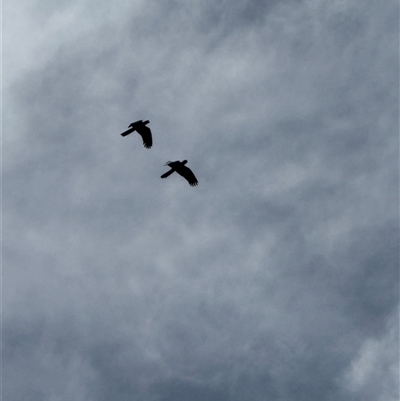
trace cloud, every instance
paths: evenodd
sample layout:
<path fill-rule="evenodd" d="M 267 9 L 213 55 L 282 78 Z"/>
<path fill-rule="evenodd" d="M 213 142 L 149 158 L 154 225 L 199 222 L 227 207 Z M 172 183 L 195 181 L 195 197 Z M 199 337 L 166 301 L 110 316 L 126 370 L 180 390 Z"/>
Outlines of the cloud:
<path fill-rule="evenodd" d="M 396 323 L 398 319 L 398 56 L 398 21 L 394 19 L 398 5 L 393 1 L 381 8 L 371 2 L 313 1 L 194 3 L 191 8 L 179 1 L 121 4 L 120 9 L 105 3 L 92 10 L 89 4 L 48 6 L 30 16 L 16 6 L 14 13 L 21 14 L 33 30 L 31 40 L 44 57 L 30 65 L 16 56 L 4 66 L 11 79 L 6 85 L 4 106 L 3 203 L 3 385 L 6 399 L 119 400 L 265 400 L 337 400 L 394 399 L 398 396 L 393 356 L 398 351 Z M 200 184 L 192 189 L 178 174 L 161 181 L 165 161 L 187 159 Z M 155 144 L 151 150 L 144 149 L 139 136 L 119 137 L 132 121 L 149 118 Z M 17 36 L 6 48 L 30 46 Z"/>

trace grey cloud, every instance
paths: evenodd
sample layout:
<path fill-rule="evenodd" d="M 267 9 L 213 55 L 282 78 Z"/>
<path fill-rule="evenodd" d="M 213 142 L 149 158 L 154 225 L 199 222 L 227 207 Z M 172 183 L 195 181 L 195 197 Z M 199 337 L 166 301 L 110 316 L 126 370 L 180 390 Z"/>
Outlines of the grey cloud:
<path fill-rule="evenodd" d="M 378 376 L 393 377 L 394 354 L 398 351 L 398 331 L 392 328 L 398 320 L 398 51 L 398 21 L 392 18 L 399 6 L 393 1 L 382 7 L 372 3 L 274 2 L 236 2 L 234 8 L 223 3 L 198 3 L 189 9 L 180 2 L 126 6 L 117 25 L 99 5 L 96 22 L 88 21 L 88 29 L 50 51 L 46 64 L 23 73 L 6 88 L 3 176 L 3 264 L 3 384 L 6 399 L 119 400 L 280 400 L 371 400 L 397 394 L 396 379 L 365 384 L 354 369 L 372 342 L 379 362 L 371 370 Z M 199 188 L 191 188 L 179 177 L 161 180 L 165 161 L 187 158 L 199 181 Z M 120 138 L 120 134 L 133 120 L 149 119 L 155 142 L 151 151 L 144 149 L 139 137 Z M 77 13 L 74 24 L 85 14 Z"/>

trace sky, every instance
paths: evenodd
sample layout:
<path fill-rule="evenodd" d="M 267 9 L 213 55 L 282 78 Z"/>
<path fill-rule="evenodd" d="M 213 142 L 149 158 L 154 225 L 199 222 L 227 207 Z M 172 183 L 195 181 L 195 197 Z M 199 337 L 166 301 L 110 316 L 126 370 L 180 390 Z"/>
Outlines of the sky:
<path fill-rule="evenodd" d="M 193 0 L 77 1 L 24 0 L 3 2 L 2 67 L 2 388 L 3 400 L 30 401 L 399 401 L 399 5 L 397 0 L 235 0 Z M 200 184 L 193 188 L 177 173 L 162 181 L 166 161 L 187 159 Z M 152 149 L 144 149 L 140 135 L 119 136 L 131 122 L 149 119 L 154 141 Z"/>

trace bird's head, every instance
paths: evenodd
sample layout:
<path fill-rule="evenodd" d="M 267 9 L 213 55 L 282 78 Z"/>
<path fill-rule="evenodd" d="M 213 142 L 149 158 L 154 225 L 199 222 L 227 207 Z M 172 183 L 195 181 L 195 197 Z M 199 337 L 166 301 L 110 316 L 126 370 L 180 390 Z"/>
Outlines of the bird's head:
<path fill-rule="evenodd" d="M 134 122 L 129 125 L 129 127 L 133 127 L 132 128 L 134 127 L 138 124 L 142 124 L 143 122 L 143 120 L 139 120 L 135 122 Z"/>
<path fill-rule="evenodd" d="M 189 161 L 185 160 L 184 160 L 180 163 L 184 165 Z"/>

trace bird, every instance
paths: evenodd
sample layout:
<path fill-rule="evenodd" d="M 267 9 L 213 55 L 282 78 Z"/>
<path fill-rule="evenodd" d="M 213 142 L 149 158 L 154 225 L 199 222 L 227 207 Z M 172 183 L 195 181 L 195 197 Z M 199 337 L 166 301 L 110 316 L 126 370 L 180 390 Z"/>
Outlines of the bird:
<path fill-rule="evenodd" d="M 143 144 L 145 148 L 150 149 L 152 146 L 153 141 L 152 140 L 152 136 L 150 128 L 149 128 L 145 125 L 149 123 L 149 120 L 143 121 L 144 120 L 139 120 L 135 122 L 134 122 L 129 125 L 129 129 L 121 134 L 122 137 L 126 136 L 135 131 L 141 136 L 143 140 Z"/>
<path fill-rule="evenodd" d="M 174 162 L 169 161 L 164 165 L 168 165 L 171 169 L 167 172 L 162 175 L 161 174 L 161 178 L 166 178 L 174 172 L 176 172 L 186 179 L 188 182 L 190 186 L 196 186 L 198 185 L 198 181 L 191 169 L 190 169 L 184 165 L 187 163 L 187 160 L 183 160 L 182 162 L 178 161 L 174 161 Z"/>

